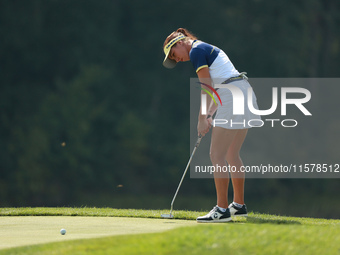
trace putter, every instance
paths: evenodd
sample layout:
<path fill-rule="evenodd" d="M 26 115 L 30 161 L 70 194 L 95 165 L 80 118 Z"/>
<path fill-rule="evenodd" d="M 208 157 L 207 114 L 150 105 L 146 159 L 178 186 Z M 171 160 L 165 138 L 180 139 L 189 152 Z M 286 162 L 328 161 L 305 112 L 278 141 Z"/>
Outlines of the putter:
<path fill-rule="evenodd" d="M 180 188 L 187 171 L 194 155 L 196 150 L 198 147 L 201 141 L 202 137 L 202 135 L 199 135 L 195 146 L 188 162 L 186 167 L 179 184 L 175 194 L 171 203 L 171 205 L 170 214 L 162 214 L 161 217 L 163 218 L 167 218 L 171 219 L 175 216 L 172 215 L 174 201 L 175 201 L 177 194 Z"/>

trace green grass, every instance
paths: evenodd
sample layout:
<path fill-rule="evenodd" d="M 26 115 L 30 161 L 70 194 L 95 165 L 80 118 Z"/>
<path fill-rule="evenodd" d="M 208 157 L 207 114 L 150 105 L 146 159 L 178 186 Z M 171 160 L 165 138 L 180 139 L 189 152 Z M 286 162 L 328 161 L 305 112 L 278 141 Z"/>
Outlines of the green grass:
<path fill-rule="evenodd" d="M 105 217 L 123 217 L 146 218 L 161 218 L 160 214 L 168 214 L 170 210 L 153 210 L 131 209 L 124 209 L 85 207 L 80 208 L 60 207 L 55 208 L 51 207 L 26 207 L 24 208 L 0 208 L 0 216 L 82 216 Z M 302 224 L 331 225 L 333 224 L 340 225 L 340 220 L 307 218 L 299 217 L 278 216 L 274 215 L 250 212 L 248 218 L 238 217 L 233 220 L 237 222 L 258 223 L 289 224 Z M 174 219 L 193 220 L 207 212 L 187 211 L 179 211 L 175 210 L 173 213 L 174 215 Z"/>
<path fill-rule="evenodd" d="M 93 239 L 69 241 L 22 247 L 4 250 L 0 250 L 0 254 L 227 254 L 231 253 L 240 254 L 340 254 L 340 220 L 334 220 L 280 216 L 255 213 L 250 213 L 248 218 L 239 218 L 232 223 L 216 224 L 198 224 L 192 227 L 183 227 L 159 233 L 108 237 Z M 168 210 L 125 210 L 106 208 L 0 208 L 0 216 L 66 216 L 129 217 L 160 218 L 160 213 L 168 213 Z M 175 217 L 181 219 L 193 220 L 203 212 L 179 211 L 174 211 Z"/>

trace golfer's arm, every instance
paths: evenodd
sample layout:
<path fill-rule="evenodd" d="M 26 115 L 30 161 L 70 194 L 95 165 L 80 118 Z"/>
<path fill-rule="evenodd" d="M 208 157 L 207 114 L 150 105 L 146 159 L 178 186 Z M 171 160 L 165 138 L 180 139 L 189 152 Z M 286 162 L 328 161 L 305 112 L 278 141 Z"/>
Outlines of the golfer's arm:
<path fill-rule="evenodd" d="M 214 100 L 210 100 L 210 104 L 207 112 L 208 117 L 210 115 L 212 117 L 216 111 L 218 106 L 219 105 L 214 105 L 216 104 L 212 101 Z"/>
<path fill-rule="evenodd" d="M 210 75 L 208 67 L 207 67 L 200 69 L 197 73 L 199 79 L 201 83 L 204 83 L 208 85 L 213 86 Z M 213 116 L 217 108 L 217 105 L 215 105 L 212 99 L 205 91 L 201 90 L 201 95 L 205 94 L 206 96 L 208 109 L 207 111 L 207 115 L 209 115 Z M 207 116 L 201 114 L 202 103 L 201 101 L 201 106 L 199 112 L 199 119 L 204 118 L 208 117 Z M 202 88 L 207 89 L 208 89 L 206 86 L 202 85 L 201 86 Z"/>

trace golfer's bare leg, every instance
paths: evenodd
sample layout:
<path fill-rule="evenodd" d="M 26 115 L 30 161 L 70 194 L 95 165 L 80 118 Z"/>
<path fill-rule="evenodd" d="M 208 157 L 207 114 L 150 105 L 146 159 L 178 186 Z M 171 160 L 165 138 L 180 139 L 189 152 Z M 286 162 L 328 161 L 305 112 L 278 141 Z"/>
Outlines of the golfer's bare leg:
<path fill-rule="evenodd" d="M 232 143 L 236 134 L 238 130 L 226 129 L 219 127 L 214 127 L 212 133 L 211 143 L 210 150 L 210 155 L 211 161 L 216 170 L 218 165 L 222 170 L 223 167 L 228 168 L 225 160 L 228 150 Z M 228 207 L 228 194 L 229 176 L 228 172 L 223 173 L 218 173 L 214 172 L 214 178 L 217 197 L 217 204 L 219 207 L 226 208 Z"/>
<path fill-rule="evenodd" d="M 232 183 L 233 187 L 234 195 L 234 202 L 241 204 L 244 204 L 244 192 L 245 174 L 244 172 L 240 172 L 240 169 L 243 164 L 242 160 L 240 157 L 240 151 L 243 143 L 247 134 L 248 129 L 239 129 L 233 140 L 231 145 L 230 145 L 226 155 L 226 159 L 230 167 L 235 166 L 237 171 L 238 172 L 231 172 Z"/>

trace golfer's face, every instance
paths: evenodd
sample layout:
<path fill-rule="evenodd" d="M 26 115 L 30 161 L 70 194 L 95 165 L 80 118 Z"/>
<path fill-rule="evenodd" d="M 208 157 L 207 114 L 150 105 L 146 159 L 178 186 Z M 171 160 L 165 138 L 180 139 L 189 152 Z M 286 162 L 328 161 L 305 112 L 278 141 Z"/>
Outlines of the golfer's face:
<path fill-rule="evenodd" d="M 170 55 L 170 59 L 172 59 L 176 61 L 177 62 L 183 62 L 188 61 L 190 60 L 189 53 L 185 46 L 185 44 L 181 41 L 174 46 L 172 48 L 169 55 Z"/>

